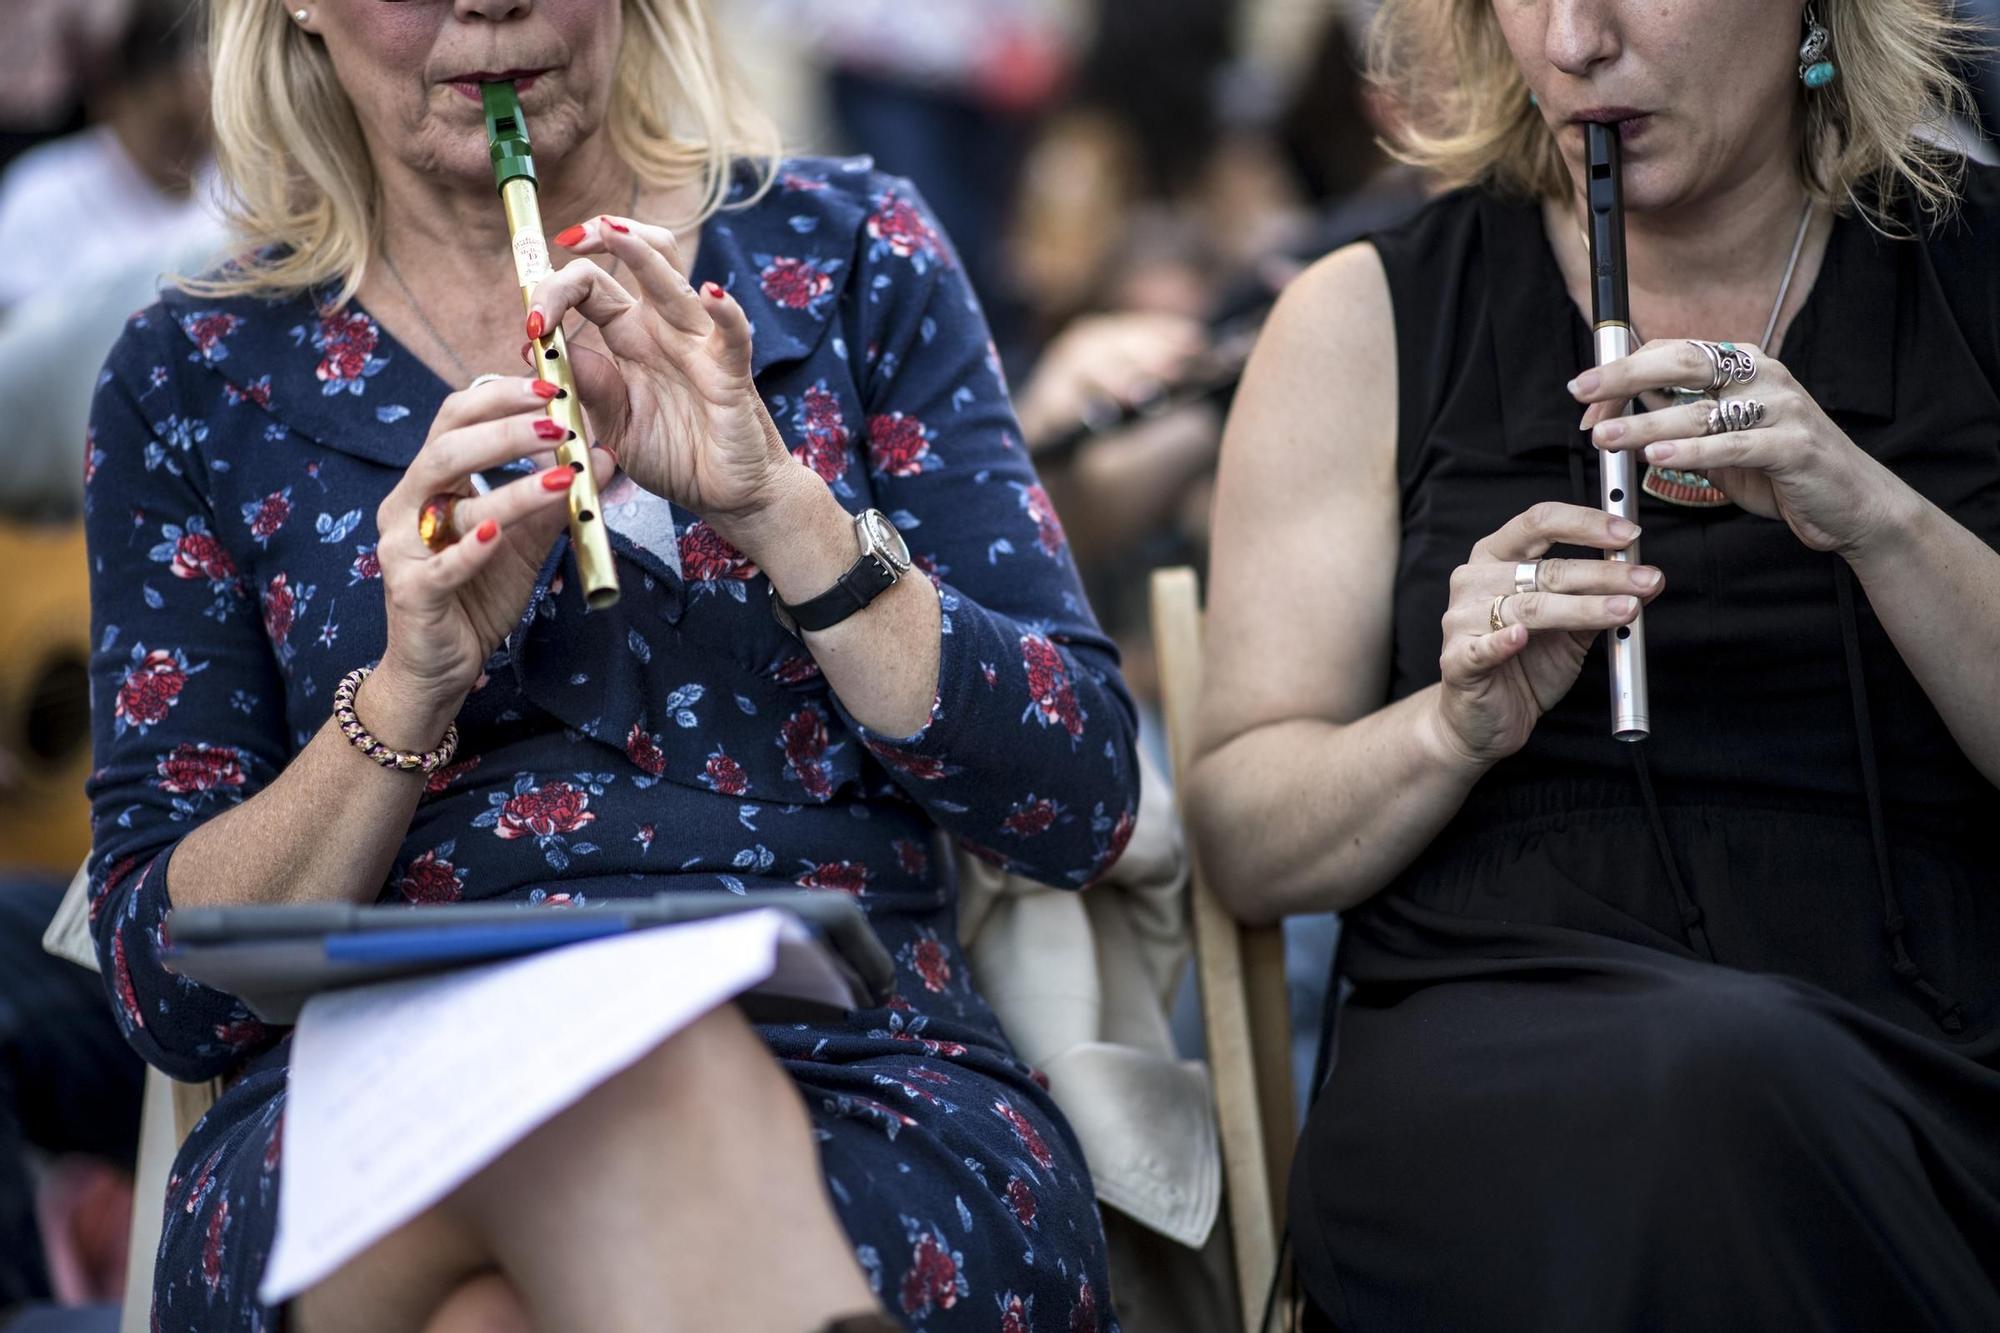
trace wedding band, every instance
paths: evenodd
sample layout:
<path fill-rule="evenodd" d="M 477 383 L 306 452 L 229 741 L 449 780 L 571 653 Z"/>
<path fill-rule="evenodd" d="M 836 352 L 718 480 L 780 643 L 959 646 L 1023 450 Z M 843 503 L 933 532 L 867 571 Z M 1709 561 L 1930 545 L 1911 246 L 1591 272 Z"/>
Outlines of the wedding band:
<path fill-rule="evenodd" d="M 487 372 L 476 377 L 468 384 L 468 389 L 476 389 L 488 383 L 506 378 L 506 376 L 496 372 Z"/>
<path fill-rule="evenodd" d="M 1504 603 L 1508 594 L 1501 594 L 1494 598 L 1489 613 L 1489 625 L 1492 632 L 1498 632 L 1504 629 L 1506 625 L 1501 614 Z"/>
<path fill-rule="evenodd" d="M 427 548 L 434 552 L 444 552 L 458 540 L 452 517 L 453 506 L 460 497 L 450 493 L 437 493 L 425 500 L 418 513 L 418 529 L 420 537 Z"/>
<path fill-rule="evenodd" d="M 1540 560 L 1517 563 L 1515 567 L 1514 590 L 1516 594 L 1525 594 L 1538 591 L 1540 587 L 1539 580 Z"/>

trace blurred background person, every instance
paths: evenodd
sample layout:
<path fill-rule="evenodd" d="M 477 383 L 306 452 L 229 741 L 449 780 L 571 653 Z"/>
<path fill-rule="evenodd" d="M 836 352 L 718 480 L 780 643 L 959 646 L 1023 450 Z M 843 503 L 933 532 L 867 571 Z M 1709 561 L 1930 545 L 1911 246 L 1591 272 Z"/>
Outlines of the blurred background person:
<path fill-rule="evenodd" d="M 107 43 L 115 40 L 130 0 L 10 0 L 6 8 L 8 40 L 0 45 L 0 168 L 37 143 L 84 127 L 85 119 L 79 85 L 82 66 Z"/>
<path fill-rule="evenodd" d="M 1124 652 L 1128 680 L 1143 702 L 1157 698 L 1146 598 L 1148 571 L 1166 565 L 1206 563 L 1208 518 L 1221 422 L 1253 340 L 1278 293 L 1312 260 L 1374 228 L 1401 220 L 1426 198 L 1422 174 L 1393 160 L 1378 141 L 1394 132 L 1398 109 L 1361 77 L 1359 11 L 1344 5 L 1264 6 L 1233 0 L 1101 0 L 1072 93 L 1030 151 L 1011 239 L 1033 325 L 1046 338 L 1017 395 L 1023 430 L 1084 572 L 1094 605 Z M 1288 921 L 1287 970 L 1293 1010 L 1295 1085 L 1306 1095 L 1338 928 L 1332 915 Z M 1190 984 L 1176 1010 L 1182 1045 L 1199 1050 L 1199 1024 Z M 1281 69 L 1272 49 L 1285 49 L 1294 63 Z"/>
<path fill-rule="evenodd" d="M 129 313 L 151 303 L 160 274 L 206 258 L 222 241 L 211 203 L 202 198 L 209 177 L 207 87 L 200 32 L 185 0 L 121 0 L 120 27 L 77 62 L 78 86 L 90 118 L 87 127 L 24 152 L 0 176 L 0 402 L 10 421 L 10 465 L 0 476 L 0 511 L 14 517 L 74 518 L 81 510 L 87 408 L 100 363 Z"/>
<path fill-rule="evenodd" d="M 954 241 L 1002 346 L 1017 338 L 1018 299 L 1000 247 L 1021 161 L 1039 116 L 1061 89 L 1071 66 L 1070 0 L 927 0 L 920 8 L 897 0 L 762 0 L 773 20 L 786 24 L 821 70 L 834 147 L 872 156 L 881 169 L 916 180 Z"/>
<path fill-rule="evenodd" d="M 0 558 L 19 574 L 0 597 L 0 632 L 12 650 L 0 664 L 0 1311 L 51 1300 L 68 1306 L 116 1300 L 122 1291 L 142 1067 L 117 1033 L 98 977 L 41 949 L 43 933 L 90 843 L 82 784 L 87 768 L 87 587 L 78 518 L 88 451 L 87 407 L 105 355 L 130 312 L 152 302 L 160 273 L 203 258 L 221 237 L 200 197 L 209 139 L 201 38 L 183 0 L 30 0 L 12 6 L 13 33 L 0 60 L 0 144 L 9 159 L 0 180 L 0 406 L 10 423 L 9 467 L 0 473 Z"/>
<path fill-rule="evenodd" d="M 118 265 L 183 229 L 201 226 L 201 209 L 193 194 L 207 154 L 207 93 L 196 25 L 178 0 L 130 0 L 115 40 L 84 53 L 75 70 L 88 125 L 79 132 L 32 147 L 12 161 L 0 181 L 0 311 L 9 310 L 37 294 Z"/>

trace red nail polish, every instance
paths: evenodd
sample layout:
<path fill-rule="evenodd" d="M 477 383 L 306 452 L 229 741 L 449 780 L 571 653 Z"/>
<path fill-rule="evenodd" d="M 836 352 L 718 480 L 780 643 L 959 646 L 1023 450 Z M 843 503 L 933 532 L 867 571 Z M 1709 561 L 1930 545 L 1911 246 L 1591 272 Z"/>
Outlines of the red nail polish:
<path fill-rule="evenodd" d="M 713 281 L 704 283 L 702 290 L 702 294 L 712 300 L 721 300 L 725 294 L 723 289 Z"/>
<path fill-rule="evenodd" d="M 543 314 L 537 309 L 528 314 L 525 325 L 527 336 L 532 340 L 538 340 L 542 338 L 546 330 L 546 324 Z"/>
<path fill-rule="evenodd" d="M 560 231 L 552 239 L 553 244 L 561 248 L 573 248 L 583 240 L 587 234 L 585 227 L 581 224 L 575 224 Z"/>
<path fill-rule="evenodd" d="M 491 542 L 498 535 L 499 527 L 494 519 L 488 518 L 480 523 L 475 531 L 475 535 L 480 542 L 485 543 Z"/>
<path fill-rule="evenodd" d="M 565 391 L 553 383 L 537 378 L 530 383 L 531 391 L 544 400 L 553 400 L 563 395 Z"/>
<path fill-rule="evenodd" d="M 543 472 L 540 477 L 540 483 L 544 490 L 552 492 L 567 490 L 571 485 L 575 475 L 574 470 L 565 465 L 558 465 Z"/>
<path fill-rule="evenodd" d="M 607 216 L 603 220 L 606 226 L 612 230 L 621 234 L 629 233 L 630 228 Z"/>
<path fill-rule="evenodd" d="M 533 422 L 534 433 L 541 439 L 551 441 L 558 441 L 566 438 L 568 434 L 567 428 L 548 418 L 540 418 Z"/>

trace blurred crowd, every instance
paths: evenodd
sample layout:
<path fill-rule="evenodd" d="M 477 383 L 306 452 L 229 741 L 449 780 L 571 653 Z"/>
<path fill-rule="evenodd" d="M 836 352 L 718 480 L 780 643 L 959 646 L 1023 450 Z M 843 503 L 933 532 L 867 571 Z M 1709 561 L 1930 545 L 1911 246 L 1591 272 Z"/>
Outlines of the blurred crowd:
<path fill-rule="evenodd" d="M 1419 206 L 1427 184 L 1384 152 L 1398 112 L 1359 75 L 1366 0 L 711 0 L 746 69 L 799 152 L 863 152 L 918 183 L 944 222 L 985 304 L 1049 498 L 1072 542 L 1099 615 L 1124 648 L 1127 678 L 1144 701 L 1155 693 L 1144 596 L 1149 569 L 1204 562 L 1209 495 L 1225 410 L 1262 318 L 1287 281 L 1315 258 Z M 83 671 L 88 634 L 81 546 L 61 527 L 80 511 L 87 408 L 103 356 L 130 312 L 149 303 L 161 273 L 197 268 L 225 242 L 209 202 L 205 77 L 198 26 L 185 0 L 8 0 L 10 38 L 0 49 L 0 398 L 13 438 L 0 479 L 0 547 L 14 562 L 0 604 L 0 630 L 15 649 L 0 672 L 0 1316 L 24 1301 L 116 1299 L 125 1231 L 120 1181 L 136 1125 L 139 1068 L 113 1037 L 96 980 L 39 953 L 39 933 L 88 846 Z M 1294 924 L 1302 1090 L 1334 933 L 1330 920 Z M 1990 125 L 2000 81 L 1983 68 L 1973 78 Z M 1990 17 L 2000 0 L 1966 0 L 1965 9 Z"/>

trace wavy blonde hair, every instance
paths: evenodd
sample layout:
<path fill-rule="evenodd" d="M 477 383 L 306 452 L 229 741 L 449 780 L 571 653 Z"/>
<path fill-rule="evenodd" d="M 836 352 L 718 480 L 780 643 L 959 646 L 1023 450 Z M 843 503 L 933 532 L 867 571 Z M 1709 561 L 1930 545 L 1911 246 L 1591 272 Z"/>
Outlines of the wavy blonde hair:
<path fill-rule="evenodd" d="M 1933 0 L 1815 0 L 1814 13 L 1830 32 L 1829 55 L 1840 71 L 1834 82 L 1820 89 L 1797 88 L 1806 112 L 1798 165 L 1814 200 L 1839 212 L 1856 209 L 1883 226 L 1896 199 L 1906 191 L 1929 216 L 1946 212 L 1955 204 L 1962 160 L 1927 139 L 1970 105 L 1966 91 L 1951 65 L 1971 47 L 1968 27 Z M 1369 76 L 1399 101 L 1406 118 L 1389 150 L 1402 160 L 1430 169 L 1449 185 L 1477 184 L 1540 197 L 1563 197 L 1573 188 L 1555 139 L 1536 107 L 1487 0 L 1383 0 L 1369 28 Z"/>
<path fill-rule="evenodd" d="M 335 307 L 351 299 L 380 240 L 380 195 L 358 120 L 322 43 L 289 19 L 289 7 L 270 0 L 207 0 L 216 156 L 225 188 L 223 210 L 241 254 L 217 274 L 175 281 L 201 295 L 288 294 L 338 283 Z M 700 201 L 691 217 L 672 220 L 679 229 L 697 226 L 720 210 L 730 187 L 733 160 L 748 158 L 757 170 L 753 200 L 770 187 L 781 146 L 777 128 L 755 105 L 724 50 L 704 0 L 620 0 L 626 28 L 618 58 L 608 128 L 615 151 L 649 186 L 701 185 Z"/>

